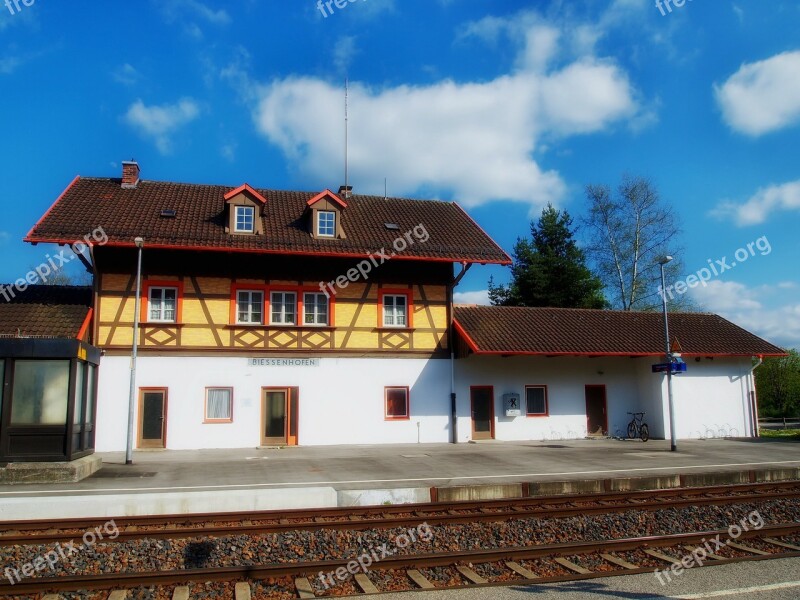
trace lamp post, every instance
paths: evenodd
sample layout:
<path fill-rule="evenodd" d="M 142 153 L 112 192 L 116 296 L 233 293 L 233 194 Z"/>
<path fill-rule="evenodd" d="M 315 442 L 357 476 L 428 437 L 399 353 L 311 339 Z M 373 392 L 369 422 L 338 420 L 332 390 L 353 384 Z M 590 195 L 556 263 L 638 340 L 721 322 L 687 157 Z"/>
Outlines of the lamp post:
<path fill-rule="evenodd" d="M 133 465 L 133 446 L 135 402 L 136 382 L 136 369 L 138 346 L 139 315 L 140 307 L 141 279 L 142 253 L 144 242 L 143 237 L 136 237 L 134 241 L 138 251 L 134 316 L 132 354 L 130 373 L 130 381 L 128 415 L 128 426 L 126 448 L 126 465 Z"/>
<path fill-rule="evenodd" d="M 661 274 L 661 293 L 663 304 L 666 358 L 670 366 L 667 370 L 667 377 L 668 399 L 670 429 L 671 445 L 671 451 L 677 451 L 677 443 L 675 425 L 675 415 L 672 382 L 672 355 L 670 345 L 669 326 L 668 319 L 667 301 L 664 266 L 673 260 L 672 256 L 668 255 L 658 258 Z"/>

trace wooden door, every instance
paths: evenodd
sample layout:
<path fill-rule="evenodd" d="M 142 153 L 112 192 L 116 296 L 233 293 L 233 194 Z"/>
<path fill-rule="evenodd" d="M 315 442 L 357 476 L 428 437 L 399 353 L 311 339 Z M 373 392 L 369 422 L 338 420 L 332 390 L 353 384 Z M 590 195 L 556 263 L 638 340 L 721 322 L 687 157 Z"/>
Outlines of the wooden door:
<path fill-rule="evenodd" d="M 263 388 L 262 393 L 262 409 L 261 442 L 262 446 L 279 445 L 294 446 L 298 444 L 298 388 Z"/>
<path fill-rule="evenodd" d="M 494 400 L 493 387 L 489 386 L 476 386 L 470 388 L 471 402 L 472 426 L 472 440 L 481 440 L 494 439 Z"/>
<path fill-rule="evenodd" d="M 138 448 L 166 448 L 166 429 L 167 389 L 159 388 L 141 388 L 140 392 L 139 407 L 139 423 Z"/>
<path fill-rule="evenodd" d="M 587 424 L 587 431 L 589 436 L 600 435 L 598 436 L 606 435 L 608 430 L 606 387 L 603 385 L 587 385 L 585 389 Z"/>

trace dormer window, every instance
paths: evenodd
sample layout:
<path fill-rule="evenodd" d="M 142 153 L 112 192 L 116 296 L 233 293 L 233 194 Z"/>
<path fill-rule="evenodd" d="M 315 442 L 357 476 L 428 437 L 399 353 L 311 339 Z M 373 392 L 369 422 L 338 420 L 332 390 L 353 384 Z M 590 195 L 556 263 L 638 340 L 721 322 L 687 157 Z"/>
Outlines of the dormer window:
<path fill-rule="evenodd" d="M 243 185 L 226 193 L 224 197 L 226 205 L 225 210 L 225 232 L 232 234 L 264 234 L 264 227 L 265 207 L 268 199 L 264 196 L 247 184 Z"/>
<path fill-rule="evenodd" d="M 342 214 L 347 207 L 347 203 L 331 191 L 327 189 L 307 201 L 306 222 L 310 235 L 319 239 L 345 239 L 346 237 L 343 227 Z"/>
<path fill-rule="evenodd" d="M 252 206 L 235 206 L 235 224 L 234 231 L 237 233 L 254 233 L 255 215 L 255 208 Z"/>
<path fill-rule="evenodd" d="M 333 211 L 323 211 L 321 210 L 316 212 L 317 216 L 317 237 L 335 237 L 336 231 L 336 213 Z"/>

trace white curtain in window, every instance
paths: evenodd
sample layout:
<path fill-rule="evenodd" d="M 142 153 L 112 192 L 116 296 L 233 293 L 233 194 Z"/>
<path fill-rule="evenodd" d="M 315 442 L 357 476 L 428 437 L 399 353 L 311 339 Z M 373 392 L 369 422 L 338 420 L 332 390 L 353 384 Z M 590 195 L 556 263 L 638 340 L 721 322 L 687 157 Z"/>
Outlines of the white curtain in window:
<path fill-rule="evenodd" d="M 209 389 L 207 393 L 207 419 L 212 420 L 220 420 L 231 419 L 231 389 L 219 388 L 221 389 Z"/>

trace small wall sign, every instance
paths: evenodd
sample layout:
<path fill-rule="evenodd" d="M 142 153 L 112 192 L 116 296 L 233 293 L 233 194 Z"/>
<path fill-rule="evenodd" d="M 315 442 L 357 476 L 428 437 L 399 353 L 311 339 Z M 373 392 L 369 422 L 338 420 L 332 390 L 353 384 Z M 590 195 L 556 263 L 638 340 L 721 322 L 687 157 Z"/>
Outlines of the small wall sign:
<path fill-rule="evenodd" d="M 309 368 L 320 367 L 321 358 L 248 358 L 248 366 L 257 367 L 284 367 Z"/>

